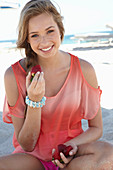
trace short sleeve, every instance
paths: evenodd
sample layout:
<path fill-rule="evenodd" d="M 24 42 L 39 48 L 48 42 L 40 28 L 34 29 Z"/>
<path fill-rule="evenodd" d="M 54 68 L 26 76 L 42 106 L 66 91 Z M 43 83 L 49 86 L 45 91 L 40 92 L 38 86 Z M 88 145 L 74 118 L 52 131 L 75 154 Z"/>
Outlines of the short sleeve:
<path fill-rule="evenodd" d="M 16 62 L 16 63 L 12 65 L 12 67 L 16 80 L 18 88 L 18 92 L 19 94 L 18 99 L 15 105 L 15 106 L 12 107 L 10 106 L 9 105 L 6 97 L 5 97 L 3 109 L 3 121 L 7 123 L 12 123 L 11 115 L 13 115 L 19 118 L 24 118 L 25 116 L 26 104 L 25 104 L 26 88 L 26 84 L 25 86 L 26 82 L 25 83 L 26 79 L 26 75 L 24 71 L 23 73 L 22 67 L 21 69 L 19 62 Z"/>
<path fill-rule="evenodd" d="M 13 107 L 9 106 L 8 101 L 7 103 L 7 99 L 5 96 L 3 111 L 3 121 L 7 123 L 12 123 L 11 115 L 13 115 L 19 118 L 24 118 L 25 114 L 26 104 L 25 106 L 24 98 L 21 97 L 23 96 L 19 96 L 19 97 L 15 106 Z"/>
<path fill-rule="evenodd" d="M 102 91 L 99 86 L 97 89 L 92 87 L 93 86 L 88 85 L 85 81 L 82 88 L 82 108 L 83 114 L 82 112 L 83 116 L 83 119 L 85 119 L 89 120 L 94 118 L 98 112 L 98 111 L 100 107 L 100 99 Z"/>

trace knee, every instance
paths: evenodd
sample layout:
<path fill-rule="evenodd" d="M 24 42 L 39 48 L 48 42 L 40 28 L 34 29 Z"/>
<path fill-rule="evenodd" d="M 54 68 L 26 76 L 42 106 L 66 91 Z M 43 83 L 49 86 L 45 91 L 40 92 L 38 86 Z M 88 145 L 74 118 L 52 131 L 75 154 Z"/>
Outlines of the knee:
<path fill-rule="evenodd" d="M 96 155 L 97 163 L 97 169 L 100 170 L 102 169 L 105 170 L 113 168 L 113 145 L 109 143 L 105 142 L 99 142 L 98 144 L 100 148 L 100 149 Z"/>
<path fill-rule="evenodd" d="M 98 141 L 90 143 L 88 147 L 89 151 L 95 154 L 102 154 L 111 153 L 109 154 L 113 155 L 113 144 L 103 141 Z"/>
<path fill-rule="evenodd" d="M 98 141 L 98 147 L 97 148 L 99 152 L 106 154 L 112 155 L 113 157 L 113 145 L 110 143 L 102 141 Z"/>

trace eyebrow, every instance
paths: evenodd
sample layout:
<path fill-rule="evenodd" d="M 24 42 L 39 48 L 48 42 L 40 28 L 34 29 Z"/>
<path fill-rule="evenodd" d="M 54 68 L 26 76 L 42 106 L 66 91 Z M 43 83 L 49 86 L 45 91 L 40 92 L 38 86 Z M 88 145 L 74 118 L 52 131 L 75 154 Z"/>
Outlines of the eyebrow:
<path fill-rule="evenodd" d="M 47 28 L 44 30 L 46 31 L 50 29 L 55 27 L 53 26 L 51 26 Z M 34 34 L 39 32 L 36 31 L 35 32 L 31 32 L 28 34 Z"/>

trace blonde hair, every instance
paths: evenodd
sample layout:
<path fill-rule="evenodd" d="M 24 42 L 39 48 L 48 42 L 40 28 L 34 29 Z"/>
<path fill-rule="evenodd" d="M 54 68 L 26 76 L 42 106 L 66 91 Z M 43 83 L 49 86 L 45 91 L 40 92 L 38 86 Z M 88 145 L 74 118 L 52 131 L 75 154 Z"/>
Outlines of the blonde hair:
<path fill-rule="evenodd" d="M 28 69 L 34 65 L 36 65 L 35 64 L 37 57 L 36 58 L 37 54 L 31 49 L 29 42 L 28 44 L 28 24 L 30 19 L 35 16 L 39 15 L 43 13 L 47 13 L 53 16 L 54 21 L 57 23 L 60 33 L 61 37 L 61 41 L 63 40 L 64 36 L 64 28 L 62 20 L 62 17 L 50 0 L 31 0 L 25 5 L 21 12 L 20 17 L 18 28 L 18 33 L 17 48 L 24 48 L 25 50 L 26 57 L 27 61 L 26 63 L 27 69 Z"/>

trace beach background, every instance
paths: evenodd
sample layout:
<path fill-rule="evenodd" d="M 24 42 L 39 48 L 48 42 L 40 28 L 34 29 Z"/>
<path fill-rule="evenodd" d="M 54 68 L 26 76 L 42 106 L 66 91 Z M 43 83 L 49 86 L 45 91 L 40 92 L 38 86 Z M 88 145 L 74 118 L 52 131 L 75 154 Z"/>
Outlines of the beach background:
<path fill-rule="evenodd" d="M 95 41 L 85 41 L 80 43 L 77 39 L 71 39 L 79 29 L 79 32 L 83 33 L 83 29 L 89 33 L 90 31 L 94 33 L 98 32 L 111 33 L 112 35 L 112 30 L 106 29 L 104 24 L 103 28 L 102 25 L 95 28 L 88 30 L 87 28 L 87 24 L 80 30 L 80 26 L 77 31 L 73 25 L 75 31 L 66 31 L 66 32 L 63 43 L 59 49 L 64 50 L 73 54 L 79 57 L 80 58 L 84 59 L 91 63 L 95 69 L 99 86 L 102 90 L 101 103 L 102 108 L 103 126 L 103 135 L 101 139 L 100 140 L 108 141 L 109 142 L 113 143 L 113 82 L 112 78 L 113 72 L 113 42 L 112 40 L 109 44 L 109 39 L 105 40 Z M 17 39 L 16 29 L 18 18 L 15 22 L 15 24 L 13 28 L 12 25 L 14 23 L 13 19 L 11 22 L 11 17 L 18 14 L 16 10 L 12 12 L 10 10 L 9 12 L 10 18 L 9 22 L 1 26 L 0 31 L 0 56 L 1 60 L 0 65 L 0 156 L 3 155 L 11 153 L 14 149 L 12 143 L 13 132 L 14 130 L 12 125 L 11 124 L 7 124 L 3 122 L 2 117 L 3 107 L 5 94 L 4 85 L 4 75 L 5 71 L 10 65 L 14 63 L 18 60 L 24 57 L 24 51 L 21 52 L 15 48 L 16 46 L 16 37 Z M 6 20 L 6 12 L 0 10 L 0 21 L 2 16 L 3 18 L 4 16 L 4 20 Z M 87 127 L 87 123 L 84 119 L 83 124 L 84 131 Z M 60 0 L 59 2 L 61 6 L 62 6 L 62 4 Z M 7 31 L 8 29 L 8 24 L 9 26 L 9 31 Z M 99 7 L 98 6 L 98 10 L 97 13 L 99 11 Z M 63 0 L 61 1 L 64 3 L 67 1 L 63 2 Z M 105 22 L 109 21 L 107 20 L 107 18 Z M 109 0 L 107 2 L 107 4 L 109 4 L 108 2 Z M 88 3 L 92 3 L 90 2 L 88 1 Z M 110 11 L 110 15 L 111 17 L 111 13 Z M 10 25 L 11 23 L 11 27 L 10 29 Z M 67 2 L 66 5 L 68 6 Z M 99 27 L 99 29 L 95 29 L 98 28 Z M 83 10 L 83 5 L 82 8 Z M 66 15 L 65 13 L 64 16 Z"/>
<path fill-rule="evenodd" d="M 107 141 L 113 143 L 113 82 L 112 78 L 113 72 L 113 46 L 105 47 L 102 49 L 98 47 L 93 49 L 94 48 L 89 47 L 85 49 L 81 47 L 79 50 L 75 49 L 76 50 L 69 50 L 67 45 L 65 46 L 61 46 L 61 49 L 65 50 L 79 57 L 80 58 L 84 59 L 91 63 L 95 69 L 97 75 L 98 83 L 102 90 L 101 103 L 102 108 L 103 124 L 103 135 L 101 139 L 105 141 Z M 0 92 L 0 120 L 0 155 L 3 155 L 11 153 L 14 149 L 12 144 L 13 130 L 13 126 L 9 124 L 4 123 L 2 119 L 2 115 L 4 99 L 5 94 L 4 87 L 4 81 L 3 79 L 5 70 L 12 64 L 18 60 L 22 58 L 20 51 L 13 49 L 1 49 L 0 52 L 0 57 L 2 58 L 2 62 L 0 64 Z M 87 123 L 84 119 L 83 124 L 83 128 L 86 129 L 87 127 Z"/>

